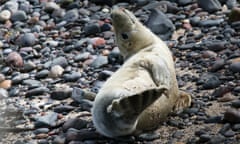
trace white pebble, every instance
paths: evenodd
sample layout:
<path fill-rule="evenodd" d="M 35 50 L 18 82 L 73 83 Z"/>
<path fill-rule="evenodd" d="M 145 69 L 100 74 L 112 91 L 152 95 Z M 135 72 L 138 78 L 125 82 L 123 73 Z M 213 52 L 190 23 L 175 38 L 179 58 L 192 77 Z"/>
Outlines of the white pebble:
<path fill-rule="evenodd" d="M 11 16 L 11 12 L 8 10 L 4 10 L 0 12 L 0 21 L 5 21 L 9 20 Z"/>

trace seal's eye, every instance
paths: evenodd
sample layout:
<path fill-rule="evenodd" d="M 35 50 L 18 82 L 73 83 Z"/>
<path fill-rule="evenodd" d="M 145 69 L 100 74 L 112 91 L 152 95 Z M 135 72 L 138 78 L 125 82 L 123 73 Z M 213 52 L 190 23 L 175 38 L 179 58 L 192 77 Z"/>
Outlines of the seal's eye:
<path fill-rule="evenodd" d="M 127 40 L 129 37 L 127 33 L 122 33 L 121 36 L 124 40 Z"/>

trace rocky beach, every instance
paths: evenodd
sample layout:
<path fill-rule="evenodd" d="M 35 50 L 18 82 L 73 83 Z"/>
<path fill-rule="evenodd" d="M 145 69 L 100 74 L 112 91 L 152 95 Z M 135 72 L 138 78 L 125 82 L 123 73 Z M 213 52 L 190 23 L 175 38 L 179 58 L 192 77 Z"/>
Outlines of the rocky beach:
<path fill-rule="evenodd" d="M 0 0 L 0 143 L 7 144 L 57 144 L 134 143 L 138 144 L 145 143 L 174 144 L 240 144 L 240 1 L 234 0 L 133 0 Z M 102 136 L 97 132 L 92 122 L 91 109 L 95 95 L 104 83 L 123 63 L 123 59 L 115 42 L 113 28 L 110 16 L 112 7 L 123 7 L 133 12 L 143 24 L 164 40 L 171 50 L 174 58 L 179 88 L 192 94 L 192 101 L 191 106 L 180 113 L 174 113 L 169 116 L 166 122 L 159 124 L 159 129 L 136 136 L 131 136 L 119 139 L 113 139 Z"/>

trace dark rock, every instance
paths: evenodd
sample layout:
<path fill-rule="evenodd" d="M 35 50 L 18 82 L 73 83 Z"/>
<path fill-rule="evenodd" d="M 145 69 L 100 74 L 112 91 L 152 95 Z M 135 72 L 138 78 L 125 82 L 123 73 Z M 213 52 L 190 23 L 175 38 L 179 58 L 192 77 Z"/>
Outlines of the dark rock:
<path fill-rule="evenodd" d="M 200 137 L 199 141 L 200 143 L 204 143 L 209 141 L 210 140 L 212 136 L 208 134 L 204 134 L 200 135 L 199 139 Z"/>
<path fill-rule="evenodd" d="M 222 116 L 210 116 L 209 118 L 205 120 L 205 123 L 221 123 L 223 118 Z"/>
<path fill-rule="evenodd" d="M 232 107 L 236 108 L 240 108 L 240 100 L 235 100 L 237 101 L 234 101 L 231 103 Z"/>
<path fill-rule="evenodd" d="M 35 78 L 38 79 L 46 78 L 48 76 L 49 72 L 47 69 L 43 69 L 45 70 L 42 70 L 36 73 Z"/>
<path fill-rule="evenodd" d="M 27 14 L 23 11 L 21 10 L 17 10 L 19 11 L 14 12 L 11 17 L 11 20 L 16 22 L 17 21 L 26 21 L 28 17 L 27 18 Z"/>
<path fill-rule="evenodd" d="M 215 61 L 210 69 L 211 72 L 215 72 L 223 68 L 225 64 L 225 60 L 221 59 L 219 60 L 217 60 Z"/>
<path fill-rule="evenodd" d="M 197 83 L 198 84 L 202 84 L 203 89 L 212 89 L 217 87 L 220 86 L 221 82 L 217 76 L 213 74 L 207 73 L 206 73 L 202 75 Z"/>
<path fill-rule="evenodd" d="M 229 17 L 229 21 L 231 22 L 240 21 L 240 8 L 235 7 L 235 8 L 232 9 L 228 16 Z"/>
<path fill-rule="evenodd" d="M 112 50 L 108 56 L 108 60 L 109 64 L 116 64 L 119 63 L 117 64 L 122 64 L 124 60 L 123 61 L 123 57 L 120 53 L 119 49 L 114 49 L 113 52 Z"/>
<path fill-rule="evenodd" d="M 48 88 L 44 87 L 38 87 L 40 88 L 35 88 L 28 91 L 27 90 L 26 97 L 30 97 L 39 95 L 43 95 L 45 93 L 49 93 L 50 92 Z"/>
<path fill-rule="evenodd" d="M 24 63 L 23 69 L 20 71 L 26 72 L 24 73 L 30 72 L 36 68 L 35 62 L 34 64 L 32 61 L 27 61 L 29 62 Z"/>
<path fill-rule="evenodd" d="M 70 74 L 64 74 L 63 76 L 65 81 L 68 82 L 74 82 L 78 81 L 79 78 L 81 78 L 81 74 L 78 72 L 73 72 Z"/>
<path fill-rule="evenodd" d="M 164 13 L 157 9 L 153 9 L 151 12 L 151 13 L 146 23 L 146 26 L 150 28 L 153 32 L 159 36 L 164 40 L 166 40 L 170 39 L 170 38 L 172 34 L 175 29 L 175 27 L 171 21 Z"/>
<path fill-rule="evenodd" d="M 231 130 L 226 131 L 223 135 L 226 137 L 233 137 L 235 134 L 235 132 L 230 129 Z"/>
<path fill-rule="evenodd" d="M 236 73 L 239 73 L 240 71 L 240 62 L 235 62 L 231 64 L 230 64 L 229 68 L 232 72 Z"/>
<path fill-rule="evenodd" d="M 105 23 L 102 25 L 101 25 L 100 29 L 101 27 L 101 32 L 109 31 L 113 28 L 112 27 L 110 24 L 106 23 Z"/>
<path fill-rule="evenodd" d="M 24 80 L 28 79 L 30 76 L 27 74 L 21 74 L 14 76 L 12 79 L 12 83 L 14 84 L 18 84 L 22 82 Z"/>
<path fill-rule="evenodd" d="M 55 112 L 60 113 L 67 113 L 75 109 L 75 107 L 67 105 L 61 105 L 56 107 L 52 110 Z"/>
<path fill-rule="evenodd" d="M 226 49 L 228 44 L 229 44 L 229 43 L 225 41 L 216 40 L 212 41 L 207 41 L 202 44 L 209 50 L 216 52 Z"/>
<path fill-rule="evenodd" d="M 220 87 L 215 90 L 214 91 L 212 94 L 213 97 L 217 98 L 222 97 L 227 93 L 231 91 L 231 88 L 230 88 L 226 86 L 222 86 Z"/>
<path fill-rule="evenodd" d="M 231 128 L 231 125 L 228 123 L 226 123 L 226 125 L 225 123 L 219 131 L 220 134 L 223 134 Z"/>
<path fill-rule="evenodd" d="M 240 124 L 234 124 L 232 128 L 232 130 L 236 131 L 240 131 Z"/>
<path fill-rule="evenodd" d="M 39 128 L 35 130 L 32 132 L 36 135 L 43 133 L 48 133 L 50 130 L 47 128 Z"/>
<path fill-rule="evenodd" d="M 32 46 L 36 43 L 36 39 L 34 34 L 32 33 L 26 33 L 22 35 L 21 35 L 18 41 L 21 46 L 25 47 Z"/>
<path fill-rule="evenodd" d="M 73 22 L 79 19 L 78 9 L 77 11 L 77 9 L 74 9 L 67 11 L 63 18 L 63 20 L 70 22 Z"/>
<path fill-rule="evenodd" d="M 230 109 L 227 110 L 224 114 L 224 121 L 232 123 L 240 123 L 240 111 L 235 109 L 230 108 Z"/>
<path fill-rule="evenodd" d="M 184 6 L 190 4 L 194 2 L 194 0 L 177 0 L 175 1 L 179 4 L 177 5 Z"/>
<path fill-rule="evenodd" d="M 96 132 L 90 131 L 88 129 L 78 130 L 71 128 L 67 130 L 66 135 L 66 140 L 67 142 L 76 140 L 77 141 L 89 140 L 96 139 L 101 139 L 102 137 L 101 135 Z"/>
<path fill-rule="evenodd" d="M 66 140 L 65 136 L 60 135 L 56 135 L 58 136 L 54 137 L 52 144 L 65 144 L 65 138 Z"/>
<path fill-rule="evenodd" d="M 101 29 L 98 23 L 93 23 L 91 24 L 86 24 L 84 28 L 83 29 L 83 30 L 87 36 L 89 35 L 93 35 L 101 32 Z"/>
<path fill-rule="evenodd" d="M 56 126 L 56 123 L 58 118 L 58 114 L 54 112 L 50 112 L 46 114 L 46 115 L 38 117 L 35 117 L 36 123 L 35 121 L 35 126 L 36 128 L 45 127 L 51 127 Z"/>
<path fill-rule="evenodd" d="M 62 127 L 64 132 L 66 132 L 68 129 L 73 128 L 79 130 L 87 127 L 88 122 L 85 120 L 77 118 L 73 118 L 75 119 L 69 119 L 64 123 L 63 127 Z"/>
<path fill-rule="evenodd" d="M 224 143 L 225 137 L 221 135 L 215 135 L 217 136 L 212 136 L 211 139 L 208 143 L 211 144 L 217 144 Z"/>
<path fill-rule="evenodd" d="M 201 0 L 197 0 L 199 7 L 203 8 L 202 9 L 211 13 L 215 12 L 222 9 L 220 8 L 222 7 L 220 2 L 217 0 L 207 0 L 203 1 Z"/>
<path fill-rule="evenodd" d="M 198 22 L 199 26 L 207 27 L 218 26 L 223 23 L 221 22 L 224 22 L 224 19 L 216 19 L 214 20 L 206 20 L 200 21 L 199 24 Z"/>
<path fill-rule="evenodd" d="M 52 91 L 50 96 L 52 99 L 59 100 L 63 100 L 68 98 L 71 97 L 72 89 L 70 88 L 60 88 L 56 90 L 54 90 Z"/>
<path fill-rule="evenodd" d="M 102 81 L 106 80 L 114 73 L 112 71 L 104 70 L 105 71 L 101 71 L 99 74 L 98 79 Z"/>

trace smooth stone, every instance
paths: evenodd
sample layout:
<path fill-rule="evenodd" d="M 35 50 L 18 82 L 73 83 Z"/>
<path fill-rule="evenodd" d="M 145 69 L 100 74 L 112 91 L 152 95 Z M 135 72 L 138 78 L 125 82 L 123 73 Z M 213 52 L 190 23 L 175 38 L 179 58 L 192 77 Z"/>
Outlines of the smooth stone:
<path fill-rule="evenodd" d="M 240 21 L 240 8 L 236 7 L 232 9 L 228 16 L 229 17 L 229 21 L 231 22 Z"/>
<path fill-rule="evenodd" d="M 177 0 L 176 3 L 177 1 L 178 5 L 183 6 L 188 5 L 194 2 L 194 0 Z"/>
<path fill-rule="evenodd" d="M 42 86 L 42 83 L 40 81 L 31 79 L 27 79 L 22 81 L 23 84 L 28 86 L 34 88 Z"/>
<path fill-rule="evenodd" d="M 101 25 L 100 29 L 101 27 L 101 32 L 109 31 L 113 28 L 112 27 L 110 24 L 106 23 L 105 23 L 102 25 Z"/>
<path fill-rule="evenodd" d="M 199 139 L 200 137 L 199 141 L 200 143 L 204 143 L 209 141 L 210 140 L 212 136 L 208 134 L 204 134 L 200 135 Z"/>
<path fill-rule="evenodd" d="M 65 144 L 66 143 L 65 140 L 66 139 L 65 136 L 60 135 L 56 135 L 53 140 L 52 143 L 53 144 Z"/>
<path fill-rule="evenodd" d="M 232 126 L 228 123 L 226 123 L 226 125 L 225 123 L 219 131 L 220 134 L 223 134 L 228 131 L 231 127 Z"/>
<path fill-rule="evenodd" d="M 48 112 L 50 113 L 46 113 L 46 115 L 40 116 L 36 116 L 35 119 L 36 120 L 34 124 L 36 128 L 45 127 L 52 127 L 56 126 L 56 123 L 58 118 L 58 114 L 54 112 Z"/>
<path fill-rule="evenodd" d="M 59 65 L 54 65 L 53 67 L 52 65 L 50 72 L 49 73 L 49 77 L 53 78 L 57 78 L 61 77 L 62 73 L 63 75 L 64 69 Z"/>
<path fill-rule="evenodd" d="M 159 139 L 160 138 L 160 134 L 158 133 L 142 133 L 144 134 L 140 134 L 138 137 L 140 140 L 145 141 L 152 141 L 156 139 Z"/>
<path fill-rule="evenodd" d="M 223 23 L 221 22 L 224 22 L 224 19 L 217 19 L 213 20 L 204 20 L 199 22 L 198 24 L 201 26 L 206 27 L 218 26 Z"/>
<path fill-rule="evenodd" d="M 81 73 L 77 72 L 73 72 L 69 74 L 65 74 L 63 75 L 65 83 L 66 82 L 74 82 L 78 81 L 81 77 L 82 76 Z"/>
<path fill-rule="evenodd" d="M 32 33 L 26 33 L 22 35 L 21 35 L 18 41 L 21 46 L 26 47 L 33 46 L 36 42 L 36 38 L 34 34 Z"/>
<path fill-rule="evenodd" d="M 30 90 L 29 89 L 26 93 L 26 97 L 31 97 L 46 94 L 44 93 L 49 93 L 50 91 L 48 88 L 44 87 L 37 87 L 39 88 L 34 88 Z"/>
<path fill-rule="evenodd" d="M 88 121 L 78 118 L 74 118 L 72 119 L 68 119 L 64 124 L 62 127 L 64 132 L 66 132 L 68 129 L 73 128 L 79 130 L 87 127 Z"/>
<path fill-rule="evenodd" d="M 224 68 L 225 62 L 225 60 L 223 59 L 219 59 L 221 60 L 216 60 L 210 68 L 211 73 L 212 72 L 215 72 L 223 68 Z"/>
<path fill-rule="evenodd" d="M 90 66 L 94 68 L 99 68 L 108 64 L 108 57 L 107 56 L 103 56 L 101 55 L 99 56 L 93 60 L 93 61 Z"/>
<path fill-rule="evenodd" d="M 45 3 L 44 11 L 48 13 L 52 13 L 55 9 L 56 10 L 60 9 L 60 6 L 54 2 L 49 2 Z"/>
<path fill-rule="evenodd" d="M 220 86 L 221 82 L 217 76 L 213 74 L 209 73 L 206 73 L 202 75 L 198 81 L 197 84 L 202 84 L 202 88 L 205 89 L 209 89 L 218 88 L 216 87 Z"/>
<path fill-rule="evenodd" d="M 39 128 L 35 130 L 32 132 L 36 135 L 44 133 L 47 134 L 50 130 L 47 128 Z"/>
<path fill-rule="evenodd" d="M 206 1 L 201 0 L 197 0 L 197 2 L 199 6 L 200 7 L 204 10 L 210 13 L 211 13 L 221 10 L 222 7 L 220 2 L 217 0 L 204 0 Z"/>
<path fill-rule="evenodd" d="M 231 104 L 232 107 L 236 108 L 240 108 L 240 100 L 235 100 L 237 101 L 233 101 Z"/>
<path fill-rule="evenodd" d="M 232 128 L 232 130 L 236 131 L 240 131 L 240 124 L 234 124 Z"/>
<path fill-rule="evenodd" d="M 86 24 L 83 29 L 83 30 L 87 36 L 90 35 L 94 35 L 101 32 L 101 29 L 98 23 L 89 23 L 91 24 Z"/>
<path fill-rule="evenodd" d="M 19 6 L 19 4 L 15 1 L 9 1 L 5 3 L 3 7 L 3 9 L 5 9 L 9 10 L 13 13 L 17 11 Z"/>
<path fill-rule="evenodd" d="M 4 10 L 0 12 L 0 21 L 3 21 L 4 22 L 10 19 L 11 17 L 11 12 L 8 10 Z"/>
<path fill-rule="evenodd" d="M 154 33 L 161 37 L 161 39 L 166 40 L 170 39 L 170 38 L 172 34 L 175 29 L 175 27 L 172 22 L 164 13 L 159 10 L 155 9 L 154 8 L 151 12 L 151 13 L 146 23 L 146 26 L 151 29 Z"/>
<path fill-rule="evenodd" d="M 72 91 L 72 89 L 67 87 L 63 87 L 61 88 L 57 88 L 57 90 L 53 90 L 50 95 L 51 98 L 55 100 L 63 100 L 68 98 L 71 97 Z"/>
<path fill-rule="evenodd" d="M 9 89 L 12 85 L 12 81 L 10 80 L 5 80 L 1 82 L 0 83 L 0 88 Z"/>
<path fill-rule="evenodd" d="M 4 75 L 0 73 L 0 82 L 4 81 L 5 80 L 5 76 Z"/>
<path fill-rule="evenodd" d="M 67 142 L 72 141 L 81 141 L 85 140 L 100 139 L 104 137 L 98 133 L 93 131 L 89 131 L 88 129 L 78 130 L 71 128 L 67 130 L 66 135 L 66 140 Z"/>
<path fill-rule="evenodd" d="M 91 54 L 88 52 L 83 52 L 85 53 L 81 53 L 75 56 L 74 59 L 75 62 L 83 61 L 89 58 Z"/>
<path fill-rule="evenodd" d="M 22 67 L 24 63 L 23 60 L 22 56 L 18 53 L 16 52 L 11 52 L 11 54 L 10 52 L 6 58 L 6 63 L 11 66 L 18 67 Z"/>
<path fill-rule="evenodd" d="M 6 89 L 2 88 L 0 88 L 0 100 L 8 97 L 8 91 Z"/>
<path fill-rule="evenodd" d="M 26 21 L 28 18 L 27 14 L 23 11 L 21 10 L 17 10 L 19 11 L 14 12 L 11 17 L 11 20 L 15 22 L 18 21 Z"/>
<path fill-rule="evenodd" d="M 222 97 L 226 94 L 231 91 L 231 90 L 232 89 L 227 86 L 222 86 L 218 88 L 213 91 L 212 96 L 216 98 Z"/>
<path fill-rule="evenodd" d="M 235 134 L 235 132 L 230 129 L 231 130 L 226 131 L 223 135 L 226 137 L 233 137 Z"/>
<path fill-rule="evenodd" d="M 63 20 L 70 22 L 77 21 L 75 20 L 79 19 L 78 9 L 77 11 L 77 9 L 73 9 L 68 11 L 67 11 L 63 18 Z"/>
<path fill-rule="evenodd" d="M 49 40 L 43 43 L 44 46 L 54 47 L 57 47 L 59 44 L 59 42 L 54 40 Z"/>
<path fill-rule="evenodd" d="M 225 137 L 219 134 L 219 135 L 212 136 L 209 142 L 209 144 L 217 144 L 224 143 Z"/>
<path fill-rule="evenodd" d="M 43 69 L 45 70 L 42 70 L 36 73 L 35 78 L 38 79 L 42 79 L 48 77 L 49 71 L 47 69 Z"/>
<path fill-rule="evenodd" d="M 117 48 L 114 49 L 109 53 L 108 58 L 109 64 L 122 64 L 124 61 L 123 57 L 120 53 L 119 49 Z"/>
<path fill-rule="evenodd" d="M 85 99 L 93 101 L 95 99 L 96 93 L 90 92 L 91 91 L 84 90 L 80 88 L 74 87 L 72 91 L 72 93 L 71 98 L 75 101 L 80 103 Z"/>
<path fill-rule="evenodd" d="M 12 79 L 12 83 L 14 84 L 18 84 L 22 82 L 24 80 L 29 78 L 31 76 L 28 74 L 21 74 L 14 76 Z"/>
<path fill-rule="evenodd" d="M 208 117 L 205 121 L 205 123 L 221 123 L 223 119 L 223 117 L 221 116 L 212 116 Z"/>
<path fill-rule="evenodd" d="M 229 110 L 228 108 L 224 114 L 224 121 L 232 123 L 240 123 L 240 111 L 236 109 L 230 108 Z"/>
<path fill-rule="evenodd" d="M 232 72 L 236 73 L 239 73 L 240 71 L 240 62 L 235 62 L 231 64 L 230 64 L 229 68 Z"/>
<path fill-rule="evenodd" d="M 59 113 L 64 113 L 62 114 L 67 113 L 68 113 L 74 110 L 75 108 L 75 107 L 67 105 L 61 105 L 54 107 L 53 111 Z"/>
<path fill-rule="evenodd" d="M 114 72 L 108 70 L 104 70 L 100 72 L 98 76 L 98 79 L 102 81 L 107 80 Z"/>
<path fill-rule="evenodd" d="M 227 45 L 230 44 L 226 41 L 216 40 L 212 40 L 214 41 L 207 41 L 202 44 L 209 50 L 216 52 L 218 52 L 227 48 Z"/>
<path fill-rule="evenodd" d="M 24 64 L 22 71 L 25 72 L 30 72 L 36 68 L 36 64 L 34 63 L 35 62 L 29 61 L 25 63 Z"/>
<path fill-rule="evenodd" d="M 56 58 L 52 61 L 50 66 L 59 65 L 64 68 L 68 66 L 68 62 L 66 58 L 64 57 L 58 57 Z"/>

